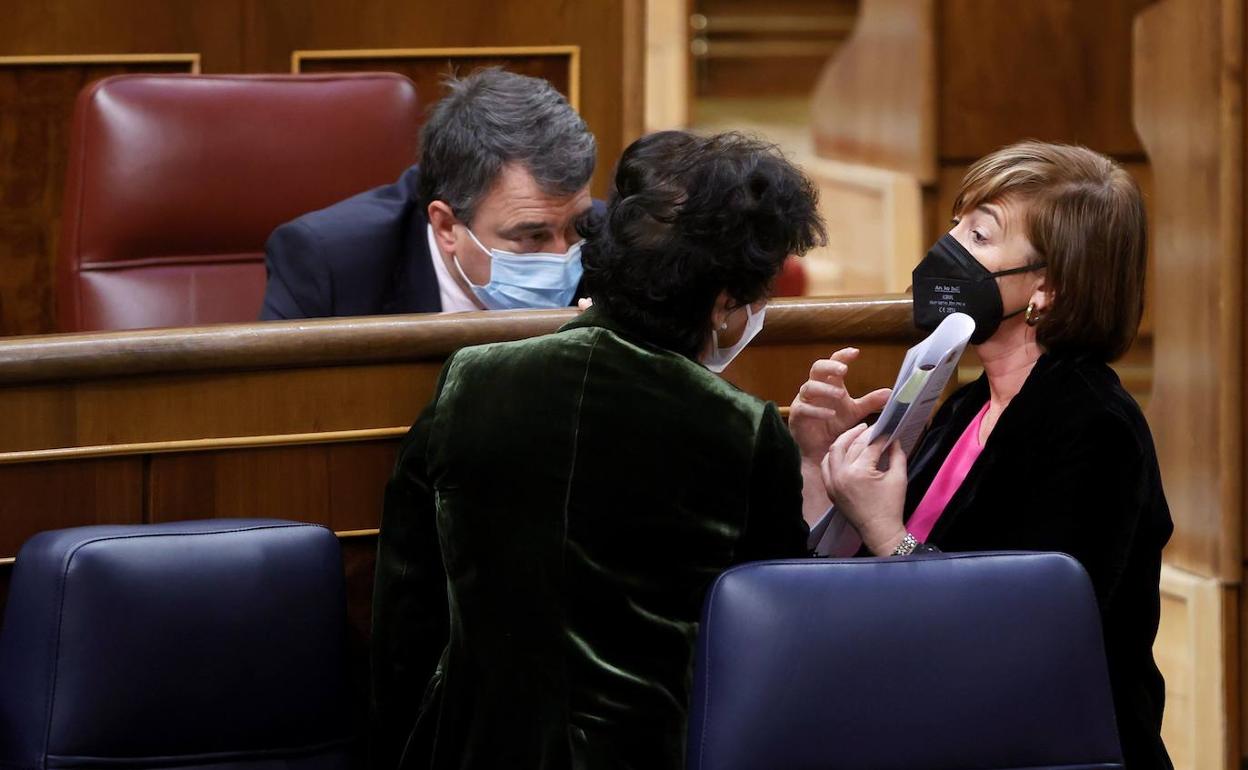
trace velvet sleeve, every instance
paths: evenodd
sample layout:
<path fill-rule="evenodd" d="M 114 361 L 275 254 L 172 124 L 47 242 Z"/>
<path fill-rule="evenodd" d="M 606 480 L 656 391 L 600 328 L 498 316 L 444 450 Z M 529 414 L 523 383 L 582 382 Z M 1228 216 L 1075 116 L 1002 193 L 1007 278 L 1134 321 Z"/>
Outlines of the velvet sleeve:
<path fill-rule="evenodd" d="M 1102 608 L 1113 600 L 1141 521 L 1147 509 L 1147 497 L 1152 491 L 1145 463 L 1152 457 L 1151 450 L 1143 447 L 1126 422 L 1106 412 L 1086 420 L 1071 421 L 1041 450 L 1045 455 L 1037 464 L 1043 471 L 1030 481 L 1032 489 L 1020 512 L 1029 522 L 1027 529 L 1035 533 L 1034 544 L 1022 543 L 1022 547 L 1065 552 L 1077 559 L 1087 570 Z"/>
<path fill-rule="evenodd" d="M 267 281 L 259 320 L 273 320 L 324 317 L 332 315 L 332 293 L 327 265 L 320 255 L 319 242 L 315 232 L 297 219 L 278 227 L 267 240 L 265 249 Z"/>
<path fill-rule="evenodd" d="M 449 635 L 446 577 L 439 544 L 434 489 L 428 474 L 427 451 L 438 402 L 451 362 L 449 358 L 442 370 L 434 397 L 401 442 L 397 462 L 385 490 L 373 596 L 371 668 L 372 692 L 372 767 L 395 768 L 417 716 L 425 689 L 434 672 Z"/>
<path fill-rule="evenodd" d="M 773 402 L 766 405 L 756 436 L 750 483 L 750 497 L 747 519 L 737 551 L 737 562 L 784 558 L 795 558 L 809 555 L 806 543 L 809 531 L 802 514 L 802 480 L 799 451 Z"/>

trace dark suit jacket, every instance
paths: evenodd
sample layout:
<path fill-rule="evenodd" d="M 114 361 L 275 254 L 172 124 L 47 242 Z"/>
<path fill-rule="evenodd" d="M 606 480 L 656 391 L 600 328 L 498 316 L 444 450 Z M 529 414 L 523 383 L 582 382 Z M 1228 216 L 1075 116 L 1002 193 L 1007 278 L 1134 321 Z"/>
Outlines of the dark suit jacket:
<path fill-rule="evenodd" d="M 418 201 L 419 167 L 413 165 L 395 183 L 369 190 L 321 210 L 306 214 L 277 228 L 266 243 L 267 282 L 260 320 L 441 311 L 440 293 L 428 246 L 426 210 Z"/>
<path fill-rule="evenodd" d="M 407 435 L 386 494 L 376 572 L 373 637 L 376 770 L 402 768 L 623 768 L 673 770 L 683 767 L 689 677 L 703 594 L 715 576 L 738 561 L 806 555 L 798 452 L 775 406 L 740 391 L 693 361 L 639 340 L 593 308 L 552 336 L 462 349 L 446 362 L 434 399 Z"/>
<path fill-rule="evenodd" d="M 1173 529 L 1162 487 L 1152 436 L 1140 410 L 1108 366 L 1081 358 L 1043 355 L 1002 416 L 974 465 L 933 529 L 928 542 L 946 551 L 1017 550 L 1061 551 L 1076 557 L 1089 573 L 1098 598 L 1119 728 L 1128 770 L 1172 767 L 1160 738 L 1165 686 L 1151 654 L 1158 625 L 1161 552 Z M 987 379 L 983 377 L 957 391 L 942 407 L 911 459 L 905 516 L 913 512 L 955 442 L 989 397 Z"/>

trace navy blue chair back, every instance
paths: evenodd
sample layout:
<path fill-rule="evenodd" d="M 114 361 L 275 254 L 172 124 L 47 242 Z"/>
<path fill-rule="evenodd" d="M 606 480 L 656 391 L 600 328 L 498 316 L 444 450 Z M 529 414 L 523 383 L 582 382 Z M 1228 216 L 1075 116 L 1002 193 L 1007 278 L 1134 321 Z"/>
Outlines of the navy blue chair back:
<path fill-rule="evenodd" d="M 39 533 L 17 555 L 0 641 L 0 766 L 27 768 L 140 768 L 205 767 L 254 770 L 336 770 L 349 766 L 351 740 L 344 658 L 345 600 L 339 548 L 335 536 L 323 527 L 273 520 L 218 520 L 149 525 L 88 527 Z"/>
<path fill-rule="evenodd" d="M 707 595 L 699 638 L 690 719 L 688 766 L 691 770 L 870 768 L 874 770 L 990 770 L 1008 768 L 1086 770 L 1122 767 L 1096 600 L 1085 572 L 1072 558 L 1058 554 L 959 554 L 905 559 L 796 560 L 745 564 L 722 573 Z"/>

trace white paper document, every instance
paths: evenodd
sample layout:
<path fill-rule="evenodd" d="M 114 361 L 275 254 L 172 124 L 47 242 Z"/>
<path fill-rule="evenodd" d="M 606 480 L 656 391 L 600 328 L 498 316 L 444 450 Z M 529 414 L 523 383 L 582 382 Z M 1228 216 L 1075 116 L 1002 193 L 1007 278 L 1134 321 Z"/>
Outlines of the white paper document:
<path fill-rule="evenodd" d="M 890 444 L 898 443 L 907 456 L 911 453 L 925 428 L 946 385 L 953 374 L 975 328 L 974 320 L 963 313 L 953 313 L 946 317 L 931 334 L 907 352 L 889 400 L 879 418 L 869 430 L 870 442 L 885 442 L 880 468 L 886 468 Z M 852 556 L 863 544 L 856 531 L 844 516 L 833 507 L 812 530 L 809 544 L 819 555 Z"/>

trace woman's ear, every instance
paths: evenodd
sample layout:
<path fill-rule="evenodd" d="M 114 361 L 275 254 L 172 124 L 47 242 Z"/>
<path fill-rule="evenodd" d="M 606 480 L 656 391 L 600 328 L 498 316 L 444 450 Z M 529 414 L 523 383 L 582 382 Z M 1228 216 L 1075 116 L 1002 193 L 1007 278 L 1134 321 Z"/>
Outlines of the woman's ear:
<path fill-rule="evenodd" d="M 1029 299 L 1030 304 L 1035 308 L 1035 311 L 1042 315 L 1050 310 L 1053 303 L 1053 292 L 1050 287 L 1046 277 L 1042 276 Z"/>
<path fill-rule="evenodd" d="M 726 326 L 728 315 L 735 307 L 732 299 L 726 290 L 721 290 L 713 306 L 711 320 L 713 329 L 722 329 Z"/>

